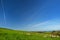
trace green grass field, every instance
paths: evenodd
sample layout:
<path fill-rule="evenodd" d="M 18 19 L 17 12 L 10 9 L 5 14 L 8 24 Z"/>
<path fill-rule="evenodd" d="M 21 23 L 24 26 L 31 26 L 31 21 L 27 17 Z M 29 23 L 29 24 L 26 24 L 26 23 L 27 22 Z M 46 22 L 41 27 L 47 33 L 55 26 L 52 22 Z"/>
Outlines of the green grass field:
<path fill-rule="evenodd" d="M 21 31 L 13 30 L 2 28 L 0 28 L 0 40 L 60 40 L 60 37 L 56 38 L 58 37 L 54 38 L 52 38 L 48 36 L 49 37 L 43 37 L 47 34 L 45 33 L 41 33 L 33 32 Z"/>

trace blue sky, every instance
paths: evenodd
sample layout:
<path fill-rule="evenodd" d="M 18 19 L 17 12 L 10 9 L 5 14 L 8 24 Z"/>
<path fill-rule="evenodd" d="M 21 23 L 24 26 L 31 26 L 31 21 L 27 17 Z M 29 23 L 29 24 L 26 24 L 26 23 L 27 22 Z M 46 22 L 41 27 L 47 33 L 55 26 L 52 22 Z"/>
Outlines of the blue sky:
<path fill-rule="evenodd" d="M 29 30 L 29 31 L 32 31 L 33 30 L 33 31 L 40 31 L 41 30 L 42 31 L 42 30 L 59 30 L 60 29 L 60 0 L 2 0 L 3 2 L 2 2 L 3 4 L 1 4 L 1 0 L 0 0 L 0 27 L 11 28 L 11 29 L 18 29 L 18 30 Z M 5 13 L 5 19 L 4 19 L 4 13 Z M 2 5 L 3 5 L 3 8 L 2 8 Z M 3 11 L 3 8 L 4 8 L 4 11 Z M 6 22 L 4 23 L 4 22 Z M 4 12 L 5 11 L 5 12 Z M 6 23 L 6 24 L 5 24 Z"/>

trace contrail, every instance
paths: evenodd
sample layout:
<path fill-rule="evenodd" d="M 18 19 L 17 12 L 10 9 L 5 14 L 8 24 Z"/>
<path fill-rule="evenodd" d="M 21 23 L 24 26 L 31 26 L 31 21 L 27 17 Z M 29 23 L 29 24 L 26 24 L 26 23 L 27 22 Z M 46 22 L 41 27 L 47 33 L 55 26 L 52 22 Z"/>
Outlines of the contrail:
<path fill-rule="evenodd" d="M 3 0 L 1 0 L 1 4 L 3 13 L 4 19 L 4 24 L 6 24 L 6 19 L 4 7 Z"/>

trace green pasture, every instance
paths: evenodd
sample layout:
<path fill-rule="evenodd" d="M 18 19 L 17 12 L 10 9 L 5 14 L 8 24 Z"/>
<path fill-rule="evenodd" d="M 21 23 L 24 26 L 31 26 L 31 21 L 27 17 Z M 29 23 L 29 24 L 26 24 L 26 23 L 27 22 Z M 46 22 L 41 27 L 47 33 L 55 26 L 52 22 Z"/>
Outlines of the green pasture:
<path fill-rule="evenodd" d="M 49 37 L 43 37 L 47 34 L 46 33 L 42 33 L 32 32 L 22 31 L 12 30 L 8 29 L 4 29 L 0 28 L 0 40 L 60 40 L 60 37 L 56 38 L 52 38 L 48 36 L 50 35 L 46 35 Z"/>

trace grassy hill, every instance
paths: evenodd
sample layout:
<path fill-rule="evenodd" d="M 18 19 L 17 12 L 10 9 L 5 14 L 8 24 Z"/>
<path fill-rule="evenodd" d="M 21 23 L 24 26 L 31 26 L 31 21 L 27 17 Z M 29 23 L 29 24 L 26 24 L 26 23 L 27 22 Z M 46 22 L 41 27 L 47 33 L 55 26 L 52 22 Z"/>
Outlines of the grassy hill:
<path fill-rule="evenodd" d="M 48 33 L 44 32 L 46 33 L 33 32 L 21 31 L 13 30 L 5 28 L 0 28 L 0 40 L 60 40 L 60 37 L 56 37 L 52 38 L 49 36 L 51 34 L 47 32 Z M 46 38 L 46 36 L 47 36 L 47 37 Z"/>

